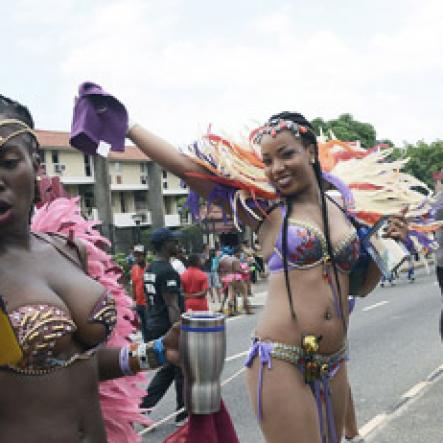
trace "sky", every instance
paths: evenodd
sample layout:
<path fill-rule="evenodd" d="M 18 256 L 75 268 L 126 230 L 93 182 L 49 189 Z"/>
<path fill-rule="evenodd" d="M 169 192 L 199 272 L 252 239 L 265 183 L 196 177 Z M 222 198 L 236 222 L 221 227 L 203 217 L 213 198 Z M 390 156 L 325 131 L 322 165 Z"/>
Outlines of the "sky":
<path fill-rule="evenodd" d="M 355 119 L 373 124 L 379 139 L 388 138 L 400 146 L 405 142 L 430 141 L 443 138 L 443 3 L 439 0 L 312 0 L 308 1 L 236 0 L 38 0 L 0 0 L 0 13 L 2 17 L 2 53 L 0 65 L 0 93 L 20 101 L 30 108 L 39 129 L 69 130 L 74 100 L 79 84 L 87 80 L 96 82 L 121 100 L 126 106 L 131 118 L 175 144 L 190 142 L 212 124 L 235 137 L 278 112 L 286 110 L 301 112 L 309 119 L 319 117 L 330 119 L 349 112 Z"/>

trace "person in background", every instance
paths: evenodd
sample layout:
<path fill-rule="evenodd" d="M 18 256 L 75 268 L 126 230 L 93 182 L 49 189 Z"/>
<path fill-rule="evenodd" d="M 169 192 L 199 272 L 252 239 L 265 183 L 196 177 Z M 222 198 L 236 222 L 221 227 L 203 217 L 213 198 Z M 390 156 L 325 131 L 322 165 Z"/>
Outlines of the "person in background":
<path fill-rule="evenodd" d="M 201 270 L 201 261 L 200 256 L 196 254 L 193 254 L 189 257 L 187 270 L 180 275 L 181 283 L 185 298 L 185 305 L 186 311 L 192 310 L 193 311 L 208 311 L 209 309 L 207 298 L 207 294 L 209 287 L 207 274 Z"/>
<path fill-rule="evenodd" d="M 135 264 L 136 260 L 133 251 L 131 251 L 126 257 L 125 259 L 127 263 L 128 266 L 131 267 Z"/>
<path fill-rule="evenodd" d="M 408 258 L 408 264 L 407 277 L 410 283 L 413 283 L 415 280 L 415 275 L 414 260 L 419 257 L 417 252 L 413 252 Z"/>
<path fill-rule="evenodd" d="M 146 314 L 147 306 L 144 291 L 144 275 L 146 267 L 145 250 L 144 245 L 136 245 L 133 250 L 133 254 L 135 259 L 135 264 L 132 265 L 131 272 L 131 279 L 132 291 L 136 306 L 136 311 L 140 321 L 140 325 L 143 341 L 146 341 Z"/>
<path fill-rule="evenodd" d="M 249 295 L 252 295 L 251 288 L 251 283 L 250 279 L 251 271 L 250 263 L 244 261 L 244 256 L 241 258 L 243 254 L 240 250 L 237 250 L 234 255 L 237 260 L 238 261 L 233 263 L 235 274 L 234 284 L 233 286 L 235 295 L 234 297 L 235 303 L 237 300 L 237 293 L 242 298 L 243 302 L 243 311 L 247 314 L 251 314 L 253 313 L 250 308 L 248 298 Z M 251 257 L 253 256 L 248 256 L 247 261 Z"/>
<path fill-rule="evenodd" d="M 221 253 L 220 249 L 215 248 L 210 250 L 211 270 L 210 285 L 213 291 L 215 289 L 217 296 L 217 300 L 220 304 L 222 300 L 223 287 L 220 280 L 219 271 L 219 264 Z"/>
<path fill-rule="evenodd" d="M 201 255 L 202 270 L 206 273 L 208 280 L 209 289 L 209 293 L 211 298 L 211 302 L 214 303 L 216 299 L 215 294 L 217 295 L 217 300 L 220 304 L 221 300 L 221 284 L 219 279 L 217 270 L 218 268 L 218 259 L 214 264 L 214 260 L 216 257 L 216 249 L 209 249 L 209 245 L 204 245 L 203 251 Z M 215 264 L 215 268 L 213 271 L 213 265 Z"/>
<path fill-rule="evenodd" d="M 157 339 L 163 336 L 180 317 L 183 306 L 180 277 L 178 273 L 171 264 L 171 256 L 176 254 L 178 245 L 177 236 L 174 232 L 166 228 L 158 228 L 151 234 L 151 242 L 155 252 L 154 259 L 144 274 L 144 289 L 148 307 L 146 316 L 147 340 Z M 152 408 L 161 400 L 174 380 L 176 391 L 176 406 L 178 411 L 184 406 L 183 395 L 183 375 L 180 367 L 167 362 L 156 374 L 147 388 L 148 394 L 144 397 L 141 407 L 147 409 Z M 177 415 L 175 424 L 180 425 L 186 420 L 187 415 L 185 411 Z"/>
<path fill-rule="evenodd" d="M 171 264 L 175 271 L 180 275 L 186 270 L 185 261 L 186 261 L 183 253 L 182 249 L 177 247 L 176 252 L 175 250 L 171 256 Z"/>
<path fill-rule="evenodd" d="M 209 289 L 209 293 L 211 298 L 211 302 L 214 302 L 215 300 L 213 289 L 211 282 L 211 251 L 208 244 L 204 244 L 202 253 L 200 255 L 201 269 L 206 273 L 208 281 Z M 189 265 L 189 260 L 188 262 L 188 267 Z"/>
<path fill-rule="evenodd" d="M 247 294 L 252 296 L 251 283 L 256 283 L 257 279 L 256 271 L 256 267 L 253 249 L 250 246 L 248 241 L 244 240 L 241 247 L 242 255 L 240 259 L 248 265 L 249 269 L 249 278 L 244 280 L 247 286 Z"/>
<path fill-rule="evenodd" d="M 435 239 L 438 243 L 438 247 L 435 253 L 436 259 L 436 269 L 437 279 L 440 289 L 442 297 L 443 295 L 443 227 L 436 232 Z M 443 221 L 443 190 L 438 196 L 437 200 L 437 204 L 438 208 L 436 212 L 436 220 Z M 443 342 L 443 309 L 440 318 L 440 335 Z"/>
<path fill-rule="evenodd" d="M 261 279 L 265 279 L 267 276 L 263 256 L 260 245 L 258 241 L 259 240 L 255 240 L 254 245 L 254 256 L 256 264 L 257 270 Z"/>

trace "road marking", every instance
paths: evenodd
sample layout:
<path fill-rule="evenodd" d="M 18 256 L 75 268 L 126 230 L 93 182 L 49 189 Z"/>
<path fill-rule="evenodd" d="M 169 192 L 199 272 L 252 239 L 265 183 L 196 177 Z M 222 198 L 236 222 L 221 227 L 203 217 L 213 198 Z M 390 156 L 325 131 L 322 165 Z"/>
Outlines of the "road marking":
<path fill-rule="evenodd" d="M 408 391 L 404 394 L 401 396 L 404 398 L 411 398 L 415 396 L 429 384 L 429 382 L 425 381 L 423 381 L 418 383 L 414 386 Z"/>
<path fill-rule="evenodd" d="M 239 353 L 238 353 L 228 357 L 225 360 L 225 362 L 229 362 L 235 360 L 235 359 L 243 357 L 247 355 L 249 351 L 244 351 Z"/>
<path fill-rule="evenodd" d="M 359 434 L 363 437 L 365 437 L 370 433 L 383 422 L 387 418 L 387 414 L 383 413 L 384 414 L 379 414 L 373 418 L 359 429 Z"/>
<path fill-rule="evenodd" d="M 221 385 L 223 387 L 228 383 L 230 382 L 238 376 L 247 369 L 244 366 L 237 371 L 231 376 L 222 382 Z"/>
<path fill-rule="evenodd" d="M 382 301 L 373 305 L 363 308 L 362 311 L 369 311 L 376 308 L 384 305 L 390 302 L 386 301 Z"/>

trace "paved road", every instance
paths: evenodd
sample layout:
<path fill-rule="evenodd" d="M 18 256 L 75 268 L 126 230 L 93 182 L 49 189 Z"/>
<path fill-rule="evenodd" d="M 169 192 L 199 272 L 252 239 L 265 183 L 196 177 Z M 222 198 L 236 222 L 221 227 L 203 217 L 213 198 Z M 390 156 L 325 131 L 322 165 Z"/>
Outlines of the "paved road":
<path fill-rule="evenodd" d="M 442 364 L 441 345 L 438 333 L 438 321 L 440 309 L 440 296 L 433 275 L 420 274 L 414 284 L 399 282 L 396 287 L 379 288 L 367 298 L 358 301 L 352 317 L 349 334 L 350 352 L 349 372 L 360 426 L 367 430 L 373 426 L 373 418 L 393 408 L 400 401 L 401 396 L 427 377 L 434 369 Z M 241 443 L 259 443 L 264 441 L 258 430 L 243 383 L 243 374 L 239 375 L 223 387 L 223 395 L 233 419 Z M 228 360 L 221 379 L 225 380 L 240 371 L 245 357 L 238 354 L 247 351 L 250 334 L 261 311 L 258 307 L 256 315 L 236 317 L 228 322 L 227 351 Z M 173 388 L 153 412 L 152 419 L 157 420 L 173 411 L 174 405 Z M 144 442 L 160 442 L 175 429 L 173 423 L 166 423 L 155 431 L 144 436 Z M 265 289 L 261 287 L 257 290 L 261 292 Z"/>

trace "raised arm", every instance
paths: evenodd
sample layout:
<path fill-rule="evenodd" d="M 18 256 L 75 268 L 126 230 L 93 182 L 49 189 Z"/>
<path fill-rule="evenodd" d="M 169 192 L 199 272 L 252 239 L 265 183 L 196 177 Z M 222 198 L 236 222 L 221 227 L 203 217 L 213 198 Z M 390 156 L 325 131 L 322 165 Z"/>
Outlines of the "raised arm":
<path fill-rule="evenodd" d="M 188 157 L 177 150 L 173 145 L 142 127 L 141 125 L 135 124 L 128 132 L 127 137 L 144 153 L 163 168 L 168 171 L 184 180 L 190 188 L 204 198 L 208 198 L 216 185 L 211 181 L 194 178 L 187 175 L 194 172 L 208 174 L 208 171 L 194 162 Z M 258 225 L 258 221 L 251 217 L 239 204 L 237 207 L 239 218 L 253 229 Z M 228 212 L 232 212 L 228 201 L 216 200 L 213 202 L 221 206 Z"/>

